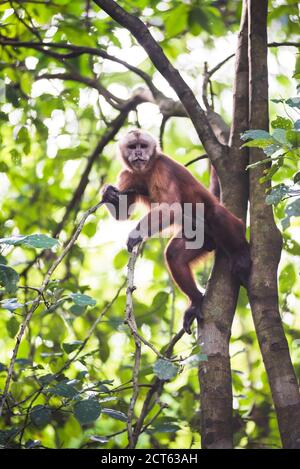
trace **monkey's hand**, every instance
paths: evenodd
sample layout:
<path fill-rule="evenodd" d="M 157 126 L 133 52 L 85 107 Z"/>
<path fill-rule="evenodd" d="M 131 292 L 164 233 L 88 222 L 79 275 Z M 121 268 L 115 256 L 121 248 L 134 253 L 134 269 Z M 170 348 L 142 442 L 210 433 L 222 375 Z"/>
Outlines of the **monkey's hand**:
<path fill-rule="evenodd" d="M 184 312 L 183 327 L 184 331 L 188 334 L 191 334 L 191 326 L 194 320 L 196 319 L 198 323 L 199 326 L 201 327 L 204 318 L 201 310 L 202 300 L 201 298 L 197 303 L 191 303 L 190 307 Z"/>
<path fill-rule="evenodd" d="M 127 248 L 129 252 L 132 252 L 133 248 L 138 244 L 140 244 L 143 240 L 142 236 L 135 231 L 132 231 L 129 235 L 127 242 Z"/>
<path fill-rule="evenodd" d="M 106 203 L 110 203 L 114 205 L 118 204 L 119 202 L 119 196 L 120 194 L 118 189 L 112 185 L 105 185 L 102 190 L 101 192 L 102 196 L 102 201 Z"/>

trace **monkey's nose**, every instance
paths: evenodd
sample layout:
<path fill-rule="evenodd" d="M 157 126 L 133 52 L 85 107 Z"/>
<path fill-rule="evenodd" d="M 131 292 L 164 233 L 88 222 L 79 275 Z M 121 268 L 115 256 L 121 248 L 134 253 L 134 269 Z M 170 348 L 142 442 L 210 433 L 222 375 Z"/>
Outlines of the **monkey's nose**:
<path fill-rule="evenodd" d="M 142 156 L 142 152 L 140 151 L 136 151 L 135 154 L 136 157 L 141 157 Z"/>

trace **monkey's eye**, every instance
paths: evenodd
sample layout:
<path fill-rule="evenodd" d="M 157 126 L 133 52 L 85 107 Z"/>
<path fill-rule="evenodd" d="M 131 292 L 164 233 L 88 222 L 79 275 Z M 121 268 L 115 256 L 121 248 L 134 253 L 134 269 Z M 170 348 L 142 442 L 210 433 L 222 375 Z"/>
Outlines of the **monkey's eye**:
<path fill-rule="evenodd" d="M 149 146 L 146 144 L 141 144 L 141 148 L 144 149 L 145 149 Z"/>
<path fill-rule="evenodd" d="M 128 145 L 128 148 L 132 150 L 133 150 L 137 147 L 136 146 L 135 144 L 130 144 L 132 145 Z"/>

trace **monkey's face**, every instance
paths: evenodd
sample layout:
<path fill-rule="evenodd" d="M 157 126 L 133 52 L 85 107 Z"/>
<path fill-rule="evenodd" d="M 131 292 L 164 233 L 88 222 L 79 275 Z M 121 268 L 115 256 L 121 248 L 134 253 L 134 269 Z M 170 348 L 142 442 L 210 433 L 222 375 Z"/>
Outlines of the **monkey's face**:
<path fill-rule="evenodd" d="M 150 167 L 157 153 L 157 143 L 155 139 L 149 134 L 138 129 L 134 131 L 129 132 L 125 137 L 120 143 L 120 149 L 121 155 L 127 165 L 131 167 L 135 171 L 142 172 L 147 171 Z"/>

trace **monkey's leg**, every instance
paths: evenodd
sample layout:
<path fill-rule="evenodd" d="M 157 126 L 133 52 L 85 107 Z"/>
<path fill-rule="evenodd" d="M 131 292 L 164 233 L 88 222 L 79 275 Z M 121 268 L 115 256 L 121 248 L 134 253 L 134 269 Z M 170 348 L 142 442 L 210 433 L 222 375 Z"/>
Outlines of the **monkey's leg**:
<path fill-rule="evenodd" d="M 247 286 L 249 276 L 251 267 L 250 248 L 249 244 L 246 239 L 244 231 L 244 225 L 242 221 L 236 217 L 223 207 L 220 205 L 215 208 L 213 215 L 208 218 L 208 227 L 213 236 L 216 245 L 222 249 L 229 257 L 230 262 L 229 265 L 231 270 L 239 279 L 242 285 Z"/>
<path fill-rule="evenodd" d="M 187 295 L 190 300 L 190 307 L 185 311 L 183 325 L 184 330 L 189 334 L 191 334 L 191 325 L 195 318 L 200 323 L 203 318 L 201 311 L 203 296 L 197 287 L 191 268 L 191 263 L 207 254 L 211 249 L 213 243 L 214 242 L 207 237 L 203 246 L 197 249 L 185 249 L 186 238 L 177 238 L 173 237 L 167 246 L 165 253 L 166 260 L 170 271 L 175 281 L 183 292 Z"/>

